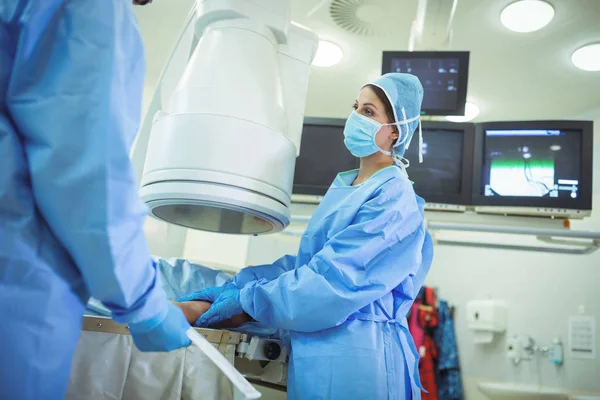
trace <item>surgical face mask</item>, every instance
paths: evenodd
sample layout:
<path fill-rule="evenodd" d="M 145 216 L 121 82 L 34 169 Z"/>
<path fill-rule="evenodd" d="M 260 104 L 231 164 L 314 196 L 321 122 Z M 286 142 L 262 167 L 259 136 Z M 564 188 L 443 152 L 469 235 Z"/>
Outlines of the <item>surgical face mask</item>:
<path fill-rule="evenodd" d="M 353 110 L 346 122 L 344 130 L 344 142 L 348 150 L 356 157 L 360 158 L 369 156 L 379 152 L 391 156 L 391 152 L 383 150 L 375 142 L 376 135 L 383 126 L 395 124 L 382 124 L 374 120 L 364 116 Z"/>
<path fill-rule="evenodd" d="M 418 117 L 407 120 L 405 116 L 404 121 L 395 123 L 382 124 L 370 118 L 364 116 L 355 111 L 353 111 L 347 121 L 344 130 L 344 142 L 348 150 L 357 158 L 367 157 L 376 153 L 380 152 L 386 155 L 392 155 L 392 152 L 380 148 L 376 142 L 376 135 L 383 126 L 400 125 L 406 125 L 408 128 L 408 123 L 420 118 Z M 400 137 L 394 145 L 394 148 L 404 144 L 410 135 L 406 127 L 406 135 L 402 136 L 402 130 L 399 129 Z M 400 158 L 393 157 L 396 163 Z"/>

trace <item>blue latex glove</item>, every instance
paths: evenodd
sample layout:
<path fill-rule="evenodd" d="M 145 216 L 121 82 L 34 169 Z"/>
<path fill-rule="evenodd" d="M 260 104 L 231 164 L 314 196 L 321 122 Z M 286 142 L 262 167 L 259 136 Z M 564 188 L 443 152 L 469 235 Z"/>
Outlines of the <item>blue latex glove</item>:
<path fill-rule="evenodd" d="M 192 343 L 186 335 L 186 332 L 190 327 L 183 313 L 179 308 L 169 302 L 165 311 L 150 319 L 145 321 L 130 325 L 130 332 L 137 348 L 144 352 L 165 352 L 188 346 Z"/>
<path fill-rule="evenodd" d="M 199 327 L 208 327 L 233 317 L 244 312 L 240 303 L 240 290 L 234 284 L 227 284 L 225 289 L 217 299 L 213 303 L 207 312 L 202 315 L 195 321 L 194 326 Z"/>
<path fill-rule="evenodd" d="M 182 297 L 177 300 L 178 302 L 193 301 L 207 301 L 213 303 L 220 297 L 223 292 L 229 289 L 237 287 L 234 284 L 230 283 L 225 285 L 217 287 L 212 287 L 206 288 L 202 290 L 194 292 L 188 295 Z"/>

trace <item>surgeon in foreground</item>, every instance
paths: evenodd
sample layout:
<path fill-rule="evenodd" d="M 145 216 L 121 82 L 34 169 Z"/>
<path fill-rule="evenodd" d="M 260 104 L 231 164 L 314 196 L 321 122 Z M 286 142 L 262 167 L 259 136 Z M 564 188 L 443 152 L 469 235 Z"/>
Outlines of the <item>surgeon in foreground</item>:
<path fill-rule="evenodd" d="M 339 174 L 313 215 L 303 236 L 297 256 L 286 256 L 269 265 L 245 268 L 228 285 L 208 289 L 185 296 L 181 301 L 202 300 L 213 302 L 212 307 L 195 322 L 195 326 L 208 326 L 245 312 L 261 324 L 289 330 L 292 346 L 288 384 L 289 399 L 420 399 L 421 387 L 418 372 L 418 354 L 407 326 L 406 316 L 429 271 L 433 255 L 432 241 L 424 226 L 424 200 L 416 196 L 405 170 L 408 164 L 403 155 L 418 125 L 420 145 L 421 141 L 419 120 L 423 89 L 418 79 L 410 74 L 387 74 L 364 86 L 358 96 L 344 130 L 346 148 L 360 160 L 360 169 Z"/>
<path fill-rule="evenodd" d="M 157 272 L 149 253 L 143 231 L 146 210 L 138 198 L 136 181 L 129 158 L 129 150 L 138 129 L 145 69 L 142 43 L 130 0 L 43 0 L 0 0 L 0 322 L 0 399 L 61 399 L 65 396 L 72 358 L 80 333 L 84 308 L 91 293 L 111 309 L 115 321 L 128 324 L 136 346 L 143 351 L 167 351 L 190 345 L 185 333 L 189 326 L 181 310 L 169 303 L 157 279 Z"/>

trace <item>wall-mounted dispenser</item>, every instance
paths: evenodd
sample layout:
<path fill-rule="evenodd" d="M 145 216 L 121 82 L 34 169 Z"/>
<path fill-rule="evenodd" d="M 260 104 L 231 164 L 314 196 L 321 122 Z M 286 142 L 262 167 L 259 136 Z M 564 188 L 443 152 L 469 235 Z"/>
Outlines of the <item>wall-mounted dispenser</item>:
<path fill-rule="evenodd" d="M 471 301 L 467 303 L 467 321 L 469 329 L 473 330 L 475 343 L 491 343 L 493 340 L 494 333 L 501 333 L 505 331 L 507 327 L 507 306 L 503 301 L 495 300 L 481 300 Z"/>

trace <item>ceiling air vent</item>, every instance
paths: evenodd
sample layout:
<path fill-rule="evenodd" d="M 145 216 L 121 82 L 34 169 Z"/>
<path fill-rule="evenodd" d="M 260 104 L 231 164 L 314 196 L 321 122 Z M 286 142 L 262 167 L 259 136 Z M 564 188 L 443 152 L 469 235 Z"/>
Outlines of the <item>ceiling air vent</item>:
<path fill-rule="evenodd" d="M 387 35 L 397 33 L 400 27 L 399 6 L 400 1 L 396 0 L 333 0 L 330 6 L 330 14 L 334 22 L 343 29 L 354 34 L 364 36 L 372 36 Z"/>

